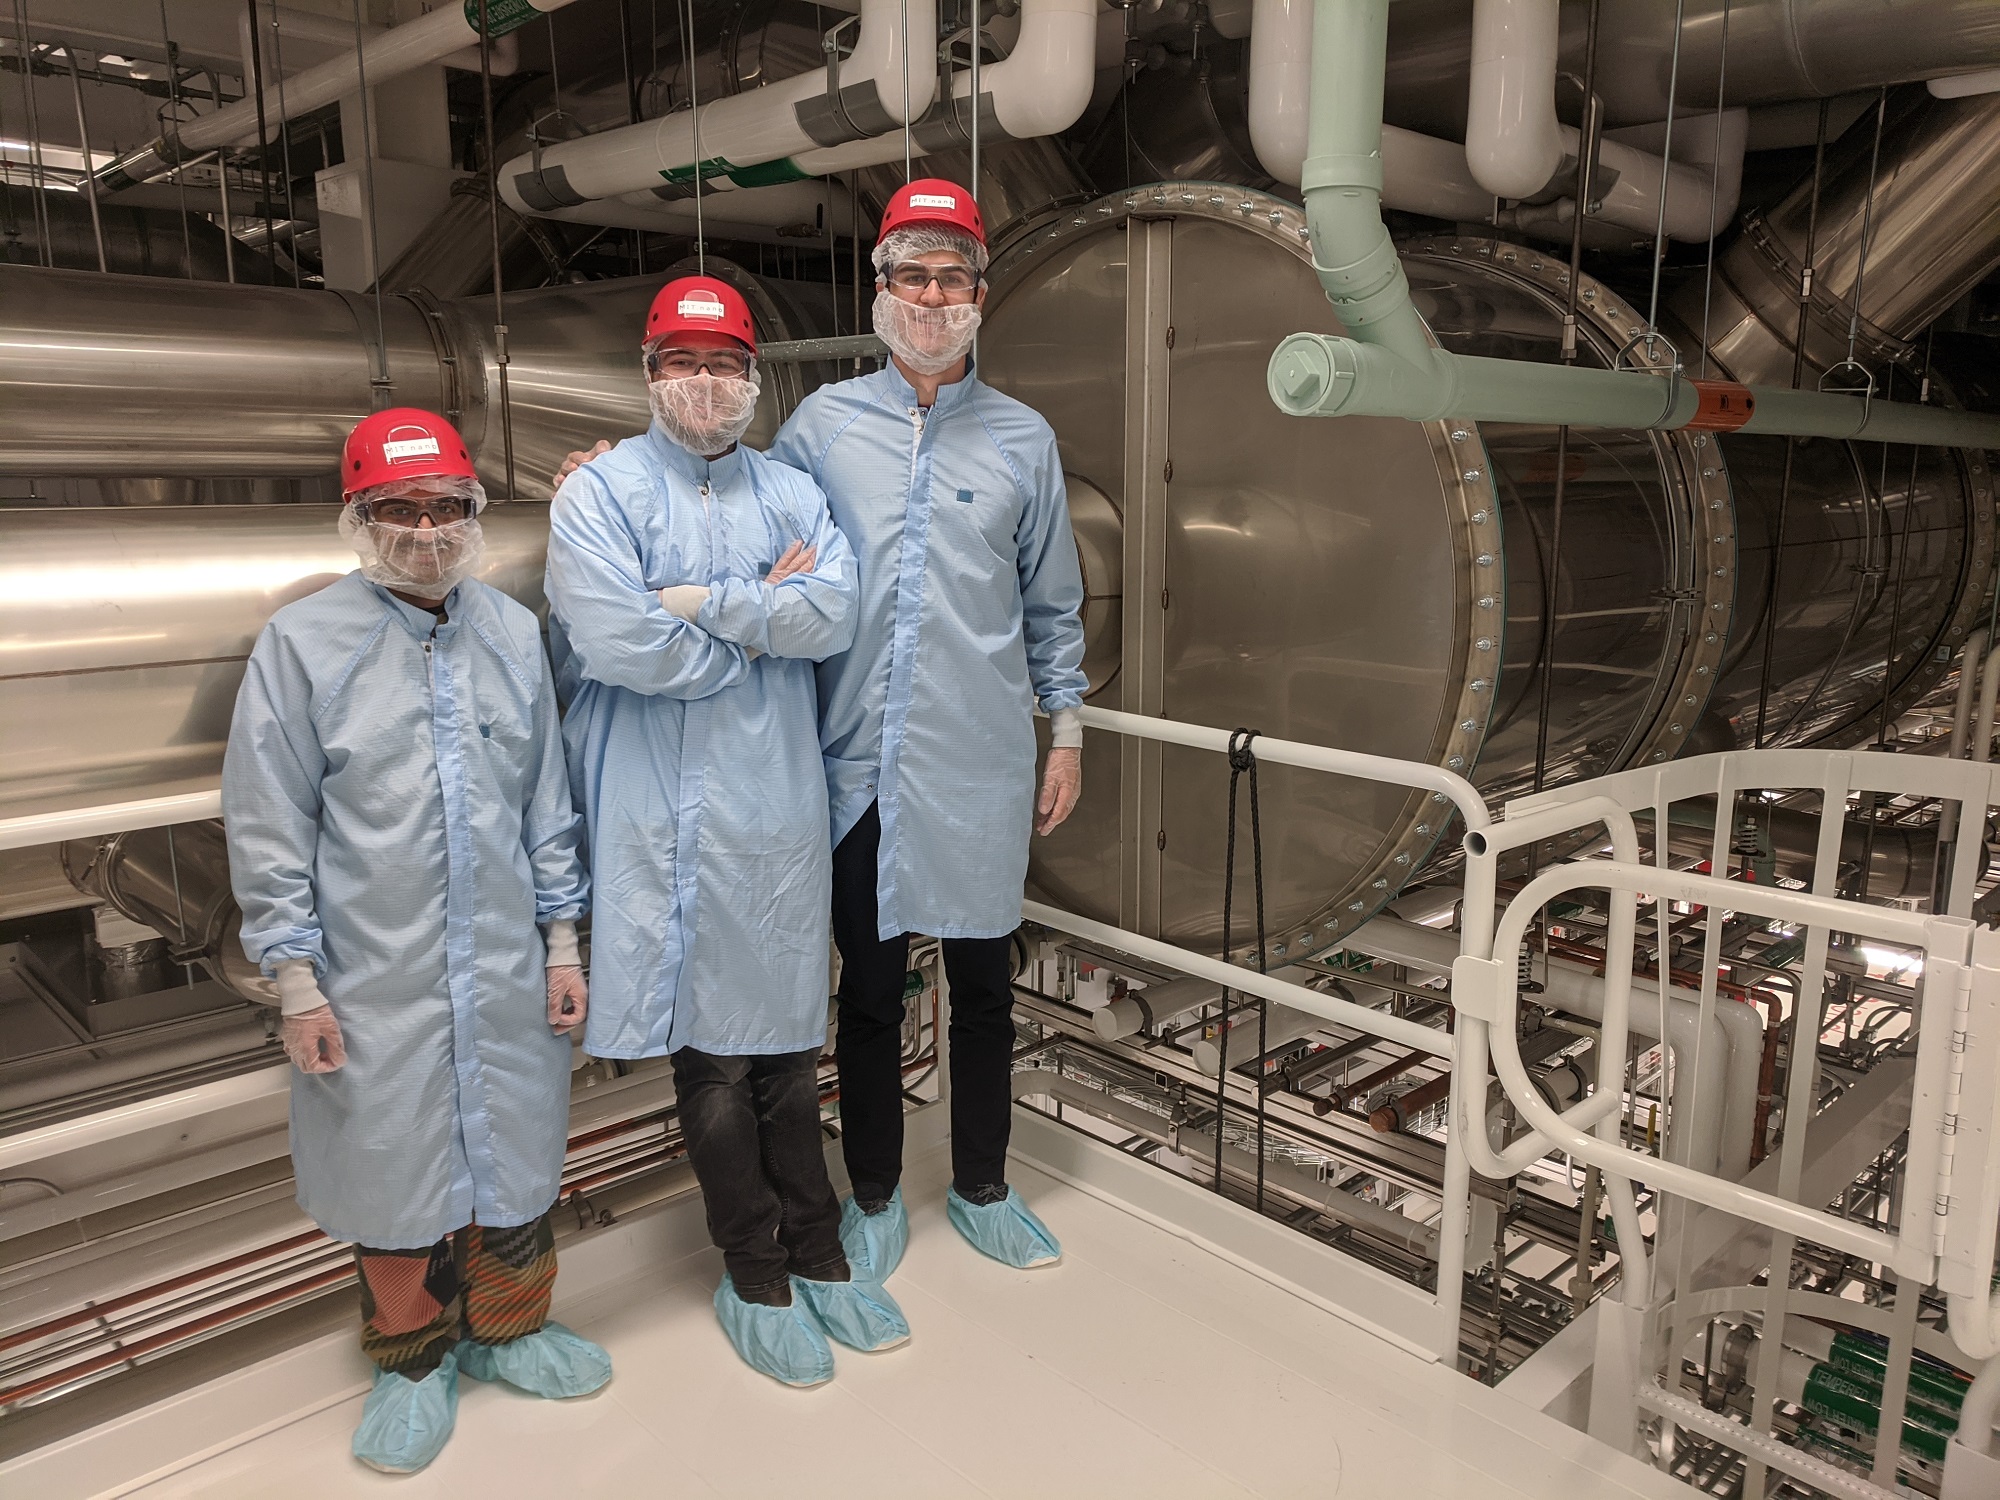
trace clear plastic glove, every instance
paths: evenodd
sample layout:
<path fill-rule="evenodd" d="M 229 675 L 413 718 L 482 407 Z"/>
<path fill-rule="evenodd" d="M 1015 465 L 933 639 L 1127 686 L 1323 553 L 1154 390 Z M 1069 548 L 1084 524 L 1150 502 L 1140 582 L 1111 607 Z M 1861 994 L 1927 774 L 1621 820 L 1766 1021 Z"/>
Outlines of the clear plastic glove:
<path fill-rule="evenodd" d="M 330 1007 L 323 1006 L 317 1009 L 283 1017 L 281 1033 L 283 1046 L 289 1058 L 300 1071 L 307 1074 L 329 1073 L 340 1069 L 346 1061 L 344 1042 L 339 1025 Z"/>
<path fill-rule="evenodd" d="M 1036 832 L 1045 836 L 1062 824 L 1072 812 L 1080 796 L 1082 777 L 1080 748 L 1054 747 L 1048 751 L 1037 803 Z"/>
<path fill-rule="evenodd" d="M 669 613 L 682 620 L 692 623 L 709 597 L 711 592 L 708 586 L 685 584 L 664 588 L 658 591 L 662 605 Z"/>
<path fill-rule="evenodd" d="M 591 449 L 571 451 L 555 475 L 555 482 L 558 486 L 572 473 L 584 464 L 610 450 L 614 444 L 608 440 L 600 440 Z"/>
<path fill-rule="evenodd" d="M 801 573 L 810 573 L 816 565 L 817 556 L 816 547 L 810 547 L 799 541 L 793 541 L 766 576 L 763 582 L 773 585 L 783 582 L 788 577 Z"/>
<path fill-rule="evenodd" d="M 547 1018 L 553 1032 L 558 1035 L 565 1035 L 585 1022 L 587 1014 L 587 987 L 583 970 L 575 966 L 551 966 L 546 971 L 548 1005 Z"/>

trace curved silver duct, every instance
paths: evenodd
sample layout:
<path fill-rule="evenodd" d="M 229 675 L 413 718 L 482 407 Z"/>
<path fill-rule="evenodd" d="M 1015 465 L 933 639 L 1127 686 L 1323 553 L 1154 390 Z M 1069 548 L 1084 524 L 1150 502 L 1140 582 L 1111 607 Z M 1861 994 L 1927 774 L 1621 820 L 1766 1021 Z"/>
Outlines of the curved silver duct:
<path fill-rule="evenodd" d="M 221 283 L 229 280 L 229 258 L 222 231 L 202 213 L 202 189 L 190 189 L 190 205 L 184 216 L 177 207 L 137 206 L 111 197 L 98 205 L 108 270 L 119 273 Z M 23 265 L 42 265 L 45 249 L 50 263 L 59 268 L 95 271 L 99 265 L 89 203 L 77 192 L 49 192 L 40 195 L 49 231 L 47 245 L 42 244 L 35 190 L 0 182 L 0 220 L 8 224 L 6 260 Z M 247 283 L 267 283 L 272 279 L 270 258 L 240 243 L 234 248 L 237 278 Z"/>

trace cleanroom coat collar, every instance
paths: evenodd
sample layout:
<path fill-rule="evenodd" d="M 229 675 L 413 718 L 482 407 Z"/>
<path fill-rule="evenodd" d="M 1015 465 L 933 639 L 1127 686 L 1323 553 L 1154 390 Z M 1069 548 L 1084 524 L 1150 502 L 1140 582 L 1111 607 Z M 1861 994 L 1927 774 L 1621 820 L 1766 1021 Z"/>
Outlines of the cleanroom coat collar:
<path fill-rule="evenodd" d="M 368 586 L 389 609 L 392 614 L 412 636 L 426 638 L 450 631 L 457 621 L 460 590 L 456 584 L 440 603 L 447 616 L 442 622 L 430 610 L 418 607 L 398 597 L 387 588 L 368 579 Z"/>
<path fill-rule="evenodd" d="M 973 357 L 968 354 L 966 373 L 960 380 L 938 387 L 936 399 L 930 409 L 934 415 L 947 412 L 968 398 L 977 380 Z M 900 407 L 907 410 L 919 405 L 917 391 L 893 361 L 888 361 L 880 373 L 886 389 Z"/>
<path fill-rule="evenodd" d="M 693 453 L 667 435 L 656 420 L 649 429 L 648 436 L 662 461 L 670 471 L 697 485 L 707 483 L 718 487 L 734 479 L 744 468 L 743 449 L 740 442 L 724 455 L 711 459 Z"/>

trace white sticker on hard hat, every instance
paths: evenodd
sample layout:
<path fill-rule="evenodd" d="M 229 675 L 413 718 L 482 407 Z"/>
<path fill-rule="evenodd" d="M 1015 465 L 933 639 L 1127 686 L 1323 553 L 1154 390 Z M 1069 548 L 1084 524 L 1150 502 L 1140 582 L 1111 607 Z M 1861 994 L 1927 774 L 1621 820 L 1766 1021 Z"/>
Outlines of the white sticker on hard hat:
<path fill-rule="evenodd" d="M 914 208 L 933 208 L 949 210 L 956 210 L 958 206 L 956 199 L 950 195 L 928 194 L 913 194 L 909 200 L 909 205 Z"/>
<path fill-rule="evenodd" d="M 441 456 L 441 449 L 437 439 L 429 435 L 418 438 L 386 441 L 383 445 L 383 456 L 391 462 L 422 456 Z"/>
<path fill-rule="evenodd" d="M 721 301 L 712 294 L 697 294 L 680 300 L 678 310 L 682 317 L 695 317 L 720 321 L 725 317 L 726 311 Z"/>

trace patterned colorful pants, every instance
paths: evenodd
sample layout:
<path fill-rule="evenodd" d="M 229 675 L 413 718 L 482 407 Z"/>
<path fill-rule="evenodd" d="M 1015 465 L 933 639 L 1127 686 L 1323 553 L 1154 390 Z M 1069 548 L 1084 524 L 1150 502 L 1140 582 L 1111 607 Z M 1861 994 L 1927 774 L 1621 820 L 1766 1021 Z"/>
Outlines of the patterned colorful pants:
<path fill-rule="evenodd" d="M 380 1369 L 420 1381 L 434 1370 L 463 1337 L 487 1344 L 503 1344 L 540 1330 L 547 1318 L 557 1268 L 550 1220 L 546 1215 L 530 1224 L 501 1230 L 471 1224 L 424 1250 L 355 1249 L 361 1284 L 364 1351 Z"/>

